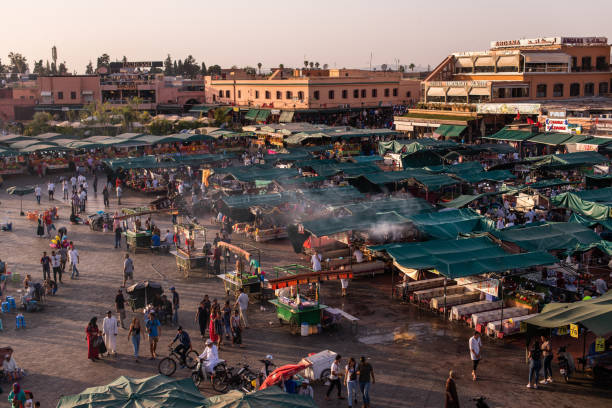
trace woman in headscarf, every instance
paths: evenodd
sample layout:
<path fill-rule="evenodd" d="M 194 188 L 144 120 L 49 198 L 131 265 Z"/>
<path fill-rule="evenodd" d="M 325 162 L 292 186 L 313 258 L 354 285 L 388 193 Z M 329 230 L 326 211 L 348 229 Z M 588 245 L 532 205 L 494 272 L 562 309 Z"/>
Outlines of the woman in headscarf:
<path fill-rule="evenodd" d="M 449 372 L 449 376 L 446 382 L 445 393 L 445 408 L 458 408 L 460 407 L 454 379 L 454 373 L 452 370 Z"/>
<path fill-rule="evenodd" d="M 8 396 L 8 402 L 10 403 L 12 408 L 24 408 L 27 399 L 25 394 L 23 390 L 21 390 L 19 383 L 14 383 L 11 391 Z"/>
<path fill-rule="evenodd" d="M 211 341 L 216 344 L 219 342 L 219 335 L 217 331 L 217 326 L 216 321 L 218 317 L 215 309 L 211 314 L 211 316 L 209 324 L 209 336 Z"/>
<path fill-rule="evenodd" d="M 98 354 L 98 349 L 95 345 L 96 340 L 100 334 L 97 324 L 97 317 L 93 317 L 90 321 L 86 329 L 86 336 L 88 348 L 88 358 L 94 362 L 99 359 Z"/>

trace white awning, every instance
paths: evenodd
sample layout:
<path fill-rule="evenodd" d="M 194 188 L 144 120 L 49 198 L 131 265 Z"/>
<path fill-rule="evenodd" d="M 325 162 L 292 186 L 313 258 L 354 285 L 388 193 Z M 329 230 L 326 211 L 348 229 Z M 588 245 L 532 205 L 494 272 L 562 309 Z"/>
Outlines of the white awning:
<path fill-rule="evenodd" d="M 498 82 L 493 85 L 493 88 L 497 89 L 500 88 L 521 88 L 521 89 L 525 88 L 529 88 L 529 84 L 523 83 L 511 83 L 507 84 L 502 82 Z"/>
<path fill-rule="evenodd" d="M 448 89 L 447 95 L 450 96 L 467 96 L 467 90 L 464 88 L 454 87 L 452 87 Z"/>
<path fill-rule="evenodd" d="M 48 91 L 41 91 L 41 96 L 46 97 L 48 97 L 52 96 L 52 92 Z"/>
<path fill-rule="evenodd" d="M 478 57 L 475 62 L 475 66 L 495 66 L 493 58 L 490 56 L 486 56 L 484 57 Z"/>
<path fill-rule="evenodd" d="M 551 53 L 540 52 L 536 53 L 525 53 L 525 59 L 526 63 L 568 63 L 569 65 L 570 59 L 570 55 L 563 53 Z"/>
<path fill-rule="evenodd" d="M 504 56 L 500 57 L 497 61 L 497 66 L 500 67 L 507 67 L 509 66 L 514 67 L 519 65 L 519 59 L 518 55 L 513 55 L 515 56 Z"/>
<path fill-rule="evenodd" d="M 478 88 L 471 88 L 469 92 L 469 95 L 482 96 L 489 96 L 490 94 L 489 88 L 484 88 L 480 87 Z"/>
<path fill-rule="evenodd" d="M 455 62 L 455 66 L 458 67 L 473 67 L 473 63 L 471 58 L 467 57 L 462 57 L 460 58 L 456 58 Z"/>
<path fill-rule="evenodd" d="M 430 87 L 427 91 L 427 96 L 444 96 L 446 95 L 444 89 L 445 88 L 437 87 Z"/>

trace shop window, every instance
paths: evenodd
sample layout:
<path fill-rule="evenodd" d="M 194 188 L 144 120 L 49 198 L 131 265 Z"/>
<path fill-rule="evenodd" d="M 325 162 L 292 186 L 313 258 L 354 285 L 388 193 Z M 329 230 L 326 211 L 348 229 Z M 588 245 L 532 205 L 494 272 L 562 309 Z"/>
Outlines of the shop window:
<path fill-rule="evenodd" d="M 372 89 L 372 97 L 377 97 L 377 89 Z"/>
<path fill-rule="evenodd" d="M 384 88 L 384 97 L 389 97 L 390 95 L 390 91 L 387 87 L 385 90 Z"/>
<path fill-rule="evenodd" d="M 596 58 L 596 69 L 599 71 L 607 71 L 609 68 L 609 64 L 606 63 L 606 57 L 604 56 L 600 56 Z"/>
<path fill-rule="evenodd" d="M 280 91 L 276 91 L 276 99 L 278 100 L 282 99 L 282 92 Z"/>
<path fill-rule="evenodd" d="M 293 99 L 292 91 L 286 91 L 286 99 L 290 100 Z"/>
<path fill-rule="evenodd" d="M 563 85 L 562 83 L 558 83 L 553 86 L 553 96 L 556 97 L 563 97 Z"/>
<path fill-rule="evenodd" d="M 237 97 L 240 98 L 241 98 L 241 90 L 238 90 L 237 93 Z"/>
<path fill-rule="evenodd" d="M 592 69 L 591 62 L 591 57 L 582 57 L 581 63 L 582 71 L 589 71 Z"/>
<path fill-rule="evenodd" d="M 578 83 L 574 83 L 570 84 L 570 97 L 580 96 L 580 84 Z"/>
<path fill-rule="evenodd" d="M 265 91 L 265 99 L 271 99 L 271 95 L 270 91 Z"/>
<path fill-rule="evenodd" d="M 348 91 L 346 90 L 342 90 L 341 95 L 342 95 L 342 99 L 347 99 L 348 97 Z"/>
<path fill-rule="evenodd" d="M 57 94 L 58 99 L 61 100 L 63 99 L 63 92 L 61 91 L 60 90 Z"/>
<path fill-rule="evenodd" d="M 259 99 L 259 91 L 256 90 L 255 93 L 255 99 Z"/>
<path fill-rule="evenodd" d="M 320 92 L 318 91 L 314 91 L 313 94 L 313 99 L 315 100 L 319 100 L 320 98 Z"/>
<path fill-rule="evenodd" d="M 304 92 L 302 91 L 298 91 L 298 100 L 303 100 L 304 98 Z"/>
<path fill-rule="evenodd" d="M 409 98 L 411 97 L 411 91 L 407 91 L 406 93 L 406 97 Z"/>
<path fill-rule="evenodd" d="M 356 89 L 354 90 L 353 91 L 353 98 L 355 99 L 359 98 L 359 91 L 360 90 Z"/>
<path fill-rule="evenodd" d="M 230 91 L 228 90 L 225 91 L 225 96 L 226 98 L 230 98 Z"/>
<path fill-rule="evenodd" d="M 363 89 L 361 91 L 361 98 L 366 98 L 367 96 L 366 91 L 367 90 Z"/>
<path fill-rule="evenodd" d="M 398 88 L 393 88 L 393 96 L 396 97 L 398 96 Z"/>
<path fill-rule="evenodd" d="M 574 71 L 578 71 L 577 61 L 577 57 L 571 57 L 571 70 Z"/>
<path fill-rule="evenodd" d="M 329 90 L 328 93 L 328 99 L 333 100 L 335 96 L 335 94 L 334 90 Z"/>
<path fill-rule="evenodd" d="M 600 82 L 599 85 L 598 91 L 598 95 L 604 95 L 608 93 L 608 83 L 606 82 Z"/>
<path fill-rule="evenodd" d="M 594 94 L 594 83 L 585 83 L 584 86 L 584 96 L 593 96 Z"/>
<path fill-rule="evenodd" d="M 536 88 L 536 97 L 541 98 L 545 98 L 547 95 L 547 85 L 545 84 L 538 84 Z"/>
<path fill-rule="evenodd" d="M 219 90 L 219 96 L 218 94 L 219 98 L 223 98 L 223 90 Z"/>
<path fill-rule="evenodd" d="M 71 91 L 70 94 L 70 98 L 71 100 L 75 100 L 77 99 L 76 94 L 76 92 L 75 91 Z"/>

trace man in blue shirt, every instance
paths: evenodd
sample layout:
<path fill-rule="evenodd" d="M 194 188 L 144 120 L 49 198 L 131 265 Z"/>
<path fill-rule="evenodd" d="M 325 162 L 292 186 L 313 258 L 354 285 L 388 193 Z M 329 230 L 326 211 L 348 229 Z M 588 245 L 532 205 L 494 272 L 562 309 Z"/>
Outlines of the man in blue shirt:
<path fill-rule="evenodd" d="M 154 361 L 157 356 L 156 353 L 156 349 L 160 334 L 161 334 L 161 323 L 156 317 L 154 312 L 151 312 L 148 319 L 145 324 L 149 337 L 151 357 L 150 359 Z"/>
<path fill-rule="evenodd" d="M 177 334 L 170 344 L 171 347 L 178 339 L 179 345 L 173 350 L 181 355 L 181 361 L 184 367 L 185 364 L 186 354 L 191 348 L 191 343 L 190 338 L 187 332 L 183 330 L 180 325 L 177 330 Z"/>
<path fill-rule="evenodd" d="M 159 247 L 161 244 L 161 240 L 159 235 L 155 233 L 154 235 L 153 233 L 151 240 L 153 248 L 154 247 Z"/>

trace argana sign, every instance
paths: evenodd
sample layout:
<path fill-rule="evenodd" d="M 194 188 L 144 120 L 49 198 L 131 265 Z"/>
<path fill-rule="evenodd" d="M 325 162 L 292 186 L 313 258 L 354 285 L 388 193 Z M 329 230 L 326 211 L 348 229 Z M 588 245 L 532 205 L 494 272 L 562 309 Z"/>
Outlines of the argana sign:
<path fill-rule="evenodd" d="M 491 48 L 525 47 L 533 46 L 554 45 L 603 45 L 607 44 L 608 40 L 606 37 L 544 37 L 540 38 L 507 40 L 499 41 L 491 41 Z"/>

